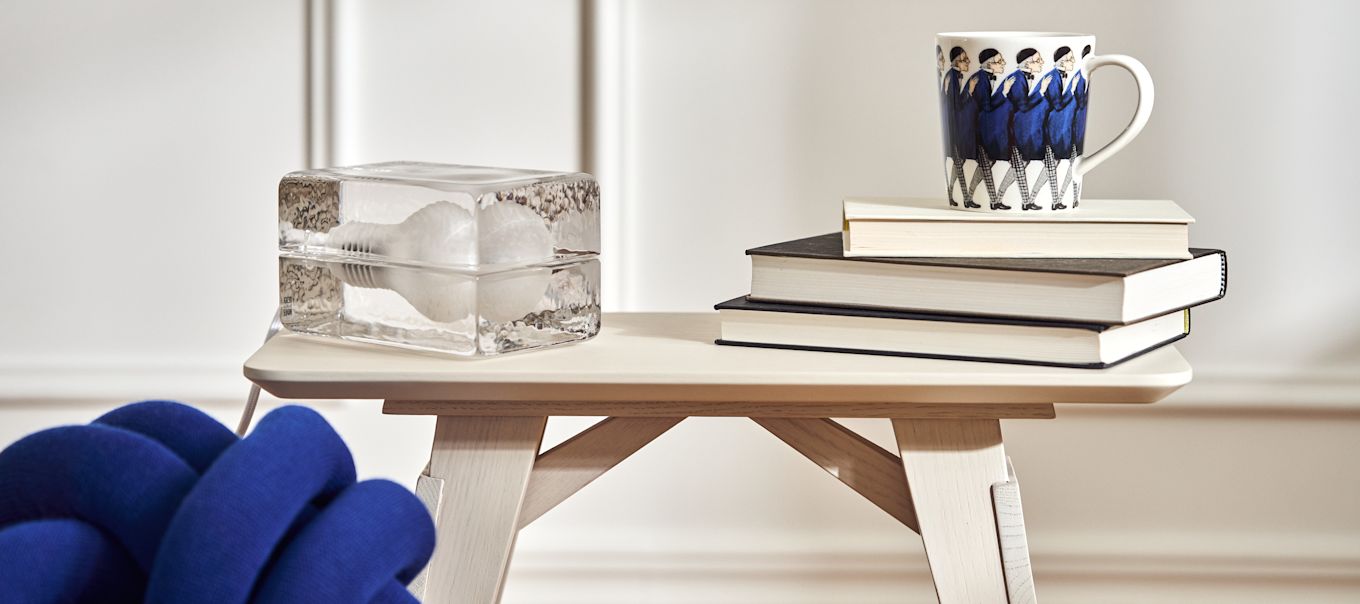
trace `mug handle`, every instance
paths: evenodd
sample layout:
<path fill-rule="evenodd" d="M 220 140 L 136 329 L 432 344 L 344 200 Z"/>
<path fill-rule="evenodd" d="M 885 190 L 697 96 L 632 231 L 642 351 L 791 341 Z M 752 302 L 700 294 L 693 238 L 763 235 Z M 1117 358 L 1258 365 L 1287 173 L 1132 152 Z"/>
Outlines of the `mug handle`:
<path fill-rule="evenodd" d="M 1150 74 L 1141 62 L 1131 57 L 1123 55 L 1098 55 L 1088 60 L 1089 72 L 1092 76 L 1096 70 L 1107 65 L 1116 65 L 1126 70 L 1134 77 L 1138 92 L 1137 105 L 1132 119 L 1123 131 L 1110 142 L 1095 152 L 1083 158 L 1078 165 L 1078 175 L 1081 176 L 1121 150 L 1138 135 L 1147 123 L 1153 106 L 1154 96 L 1154 87 Z"/>

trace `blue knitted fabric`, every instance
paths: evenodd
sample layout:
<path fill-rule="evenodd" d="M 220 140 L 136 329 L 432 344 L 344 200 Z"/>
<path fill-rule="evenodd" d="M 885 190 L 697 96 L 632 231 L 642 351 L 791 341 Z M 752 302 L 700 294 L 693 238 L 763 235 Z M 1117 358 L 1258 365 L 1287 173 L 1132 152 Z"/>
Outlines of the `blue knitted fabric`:
<path fill-rule="evenodd" d="M 293 405 L 269 413 L 249 436 L 241 440 L 219 423 L 191 407 L 172 402 L 150 401 L 121 407 L 88 425 L 54 428 L 28 436 L 0 452 L 0 602 L 108 602 L 229 603 L 252 602 L 415 602 L 404 587 L 426 563 L 434 547 L 434 527 L 427 512 L 412 494 L 389 480 L 356 481 L 352 458 L 338 434 L 314 411 Z"/>

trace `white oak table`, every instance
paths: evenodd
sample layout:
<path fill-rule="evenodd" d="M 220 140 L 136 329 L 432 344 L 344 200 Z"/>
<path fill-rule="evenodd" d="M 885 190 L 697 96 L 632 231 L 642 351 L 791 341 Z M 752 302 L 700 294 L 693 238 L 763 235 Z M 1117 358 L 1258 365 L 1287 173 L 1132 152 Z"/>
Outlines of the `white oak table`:
<path fill-rule="evenodd" d="M 1055 403 L 1154 403 L 1190 381 L 1192 369 L 1173 347 L 1166 347 L 1107 370 L 1089 370 L 716 346 L 718 322 L 716 313 L 619 313 L 605 315 L 602 333 L 593 340 L 561 348 L 471 361 L 283 333 L 270 341 L 245 363 L 245 376 L 281 398 L 384 398 L 384 413 L 438 415 L 430 462 L 416 489 L 439 526 L 438 547 L 425 573 L 411 588 L 428 603 L 489 604 L 498 601 L 517 531 L 688 416 L 749 417 L 921 536 L 941 603 L 1034 602 L 1018 487 L 1003 448 L 999 419 L 1053 419 Z M 546 419 L 556 414 L 610 417 L 546 452 L 539 451 Z M 828 418 L 891 418 L 899 451 L 888 452 Z"/>

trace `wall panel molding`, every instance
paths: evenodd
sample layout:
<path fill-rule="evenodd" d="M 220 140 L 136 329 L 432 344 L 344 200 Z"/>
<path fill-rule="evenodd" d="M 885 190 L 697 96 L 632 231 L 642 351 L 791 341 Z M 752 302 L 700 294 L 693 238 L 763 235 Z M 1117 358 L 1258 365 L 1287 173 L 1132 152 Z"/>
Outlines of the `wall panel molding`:
<path fill-rule="evenodd" d="M 582 162 L 582 170 L 593 174 L 600 183 L 606 205 L 602 214 L 602 278 L 604 286 L 602 305 L 607 310 L 623 310 L 636 308 L 635 279 L 630 278 L 639 268 L 630 253 L 636 243 L 631 235 L 638 229 L 630 222 L 636 213 L 632 205 L 635 201 L 631 185 L 629 154 L 630 118 L 634 109 L 631 105 L 629 69 L 632 61 L 628 36 L 629 0 L 582 0 Z"/>
<path fill-rule="evenodd" d="M 838 603 L 935 603 L 924 555 L 915 551 L 818 552 L 785 548 L 680 552 L 543 550 L 521 542 L 507 582 L 506 604 L 525 602 L 572 602 L 613 603 L 706 601 L 716 604 L 759 601 Z M 1313 602 L 1346 602 L 1360 592 L 1360 557 L 1349 555 L 1310 557 L 1278 556 L 1227 551 L 1191 555 L 1169 550 L 1122 553 L 1105 546 L 1102 550 L 1032 550 L 1038 592 L 1045 602 Z"/>
<path fill-rule="evenodd" d="M 334 0 L 306 0 L 305 38 L 306 58 L 306 110 L 305 127 L 306 163 L 308 168 L 320 168 L 330 166 L 333 158 L 335 89 L 334 85 L 335 35 Z"/>

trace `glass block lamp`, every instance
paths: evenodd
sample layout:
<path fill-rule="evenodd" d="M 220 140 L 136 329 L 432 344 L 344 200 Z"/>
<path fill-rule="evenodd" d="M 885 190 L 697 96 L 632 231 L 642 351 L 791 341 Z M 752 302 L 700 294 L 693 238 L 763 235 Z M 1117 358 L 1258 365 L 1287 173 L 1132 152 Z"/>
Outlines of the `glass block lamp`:
<path fill-rule="evenodd" d="M 588 339 L 600 328 L 600 195 L 598 183 L 587 174 L 406 162 L 390 162 L 349 167 L 299 171 L 284 176 L 279 187 L 280 300 L 282 322 L 292 331 L 465 356 L 492 355 Z"/>

